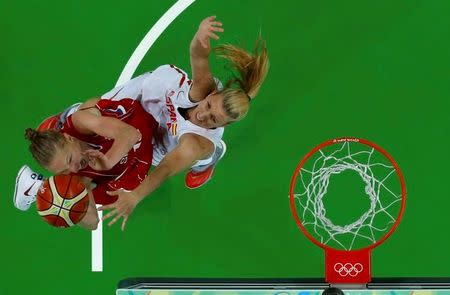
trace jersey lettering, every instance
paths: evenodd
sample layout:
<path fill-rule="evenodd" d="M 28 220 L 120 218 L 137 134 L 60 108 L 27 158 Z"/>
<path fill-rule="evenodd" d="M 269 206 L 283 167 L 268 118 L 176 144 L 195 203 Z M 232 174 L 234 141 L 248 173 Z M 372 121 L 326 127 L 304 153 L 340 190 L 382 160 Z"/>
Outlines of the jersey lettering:
<path fill-rule="evenodd" d="M 166 122 L 166 124 L 168 128 L 169 134 L 172 134 L 174 137 L 177 133 L 177 117 L 175 108 L 170 97 L 171 96 L 175 93 L 172 90 L 166 97 L 166 107 L 169 114 L 170 120 L 172 122 Z"/>
<path fill-rule="evenodd" d="M 121 158 L 122 159 L 118 162 L 121 164 L 125 164 L 127 162 L 128 158 L 128 156 L 123 156 L 125 157 Z"/>

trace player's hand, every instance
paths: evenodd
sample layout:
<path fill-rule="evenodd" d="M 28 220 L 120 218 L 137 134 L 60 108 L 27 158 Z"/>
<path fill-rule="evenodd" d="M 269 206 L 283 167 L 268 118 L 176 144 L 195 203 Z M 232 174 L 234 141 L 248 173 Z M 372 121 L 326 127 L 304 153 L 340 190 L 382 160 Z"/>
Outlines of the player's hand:
<path fill-rule="evenodd" d="M 103 153 L 98 150 L 92 149 L 90 149 L 83 152 L 88 157 L 89 161 L 89 166 L 93 169 L 99 171 L 110 170 L 112 167 L 110 162 L 107 156 Z"/>
<path fill-rule="evenodd" d="M 217 16 L 210 16 L 202 21 L 199 26 L 199 28 L 196 34 L 196 38 L 202 46 L 202 47 L 207 48 L 206 49 L 210 47 L 210 38 L 212 38 L 218 40 L 219 36 L 214 32 L 223 32 L 224 30 L 222 27 L 222 23 L 218 21 L 215 20 Z"/>
<path fill-rule="evenodd" d="M 110 226 L 117 222 L 123 216 L 122 226 L 121 227 L 122 231 L 124 230 L 129 216 L 133 211 L 136 206 L 139 202 L 138 198 L 137 198 L 133 192 L 122 190 L 117 190 L 112 192 L 106 192 L 110 195 L 115 195 L 119 197 L 116 202 L 112 204 L 108 205 L 103 205 L 97 209 L 101 211 L 106 210 L 110 210 L 102 219 L 103 221 L 110 218 L 115 217 L 107 225 Z"/>

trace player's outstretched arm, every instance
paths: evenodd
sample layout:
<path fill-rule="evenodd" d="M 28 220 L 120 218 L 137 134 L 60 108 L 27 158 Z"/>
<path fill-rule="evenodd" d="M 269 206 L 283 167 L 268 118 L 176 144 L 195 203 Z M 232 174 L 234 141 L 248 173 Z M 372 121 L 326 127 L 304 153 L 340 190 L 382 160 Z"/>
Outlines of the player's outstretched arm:
<path fill-rule="evenodd" d="M 114 217 L 108 224 L 109 226 L 113 224 L 123 217 L 122 230 L 124 230 L 128 217 L 139 202 L 155 190 L 168 178 L 192 166 L 195 161 L 205 158 L 214 151 L 214 144 L 207 139 L 194 134 L 185 134 L 180 139 L 178 146 L 165 156 L 158 166 L 153 170 L 137 188 L 130 192 L 123 191 L 123 190 L 112 192 L 109 194 L 118 196 L 117 201 L 113 204 L 100 207 L 99 210 L 106 210 L 113 209 L 104 216 L 103 220 Z"/>
<path fill-rule="evenodd" d="M 195 102 L 203 100 L 206 96 L 214 90 L 215 86 L 212 73 L 209 68 L 209 62 L 208 58 L 211 50 L 210 41 L 211 38 L 218 40 L 219 36 L 215 32 L 223 32 L 222 23 L 215 20 L 216 16 L 210 16 L 201 22 L 198 29 L 191 42 L 190 49 L 190 59 L 192 71 L 192 77 L 193 83 L 189 93 L 190 99 Z"/>

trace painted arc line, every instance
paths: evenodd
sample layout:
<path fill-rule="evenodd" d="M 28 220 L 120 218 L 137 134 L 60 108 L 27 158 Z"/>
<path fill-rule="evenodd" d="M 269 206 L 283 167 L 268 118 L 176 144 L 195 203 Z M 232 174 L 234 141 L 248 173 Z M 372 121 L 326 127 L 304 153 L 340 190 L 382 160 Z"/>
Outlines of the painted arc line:
<path fill-rule="evenodd" d="M 137 47 L 128 61 L 118 79 L 115 86 L 121 85 L 130 80 L 145 55 L 153 44 L 170 24 L 172 22 L 186 9 L 196 0 L 178 0 L 154 25 L 148 32 Z M 97 229 L 91 233 L 92 246 L 91 249 L 91 268 L 93 272 L 103 272 L 103 231 L 102 212 L 98 211 L 100 220 Z"/>
<path fill-rule="evenodd" d="M 182 13 L 186 8 L 192 4 L 196 0 L 178 0 L 155 24 L 149 31 L 138 46 L 128 61 L 119 78 L 116 84 L 118 86 L 130 80 L 136 69 L 149 49 L 159 37 L 165 29 L 169 26 L 171 22 L 175 20 L 178 15 Z"/>

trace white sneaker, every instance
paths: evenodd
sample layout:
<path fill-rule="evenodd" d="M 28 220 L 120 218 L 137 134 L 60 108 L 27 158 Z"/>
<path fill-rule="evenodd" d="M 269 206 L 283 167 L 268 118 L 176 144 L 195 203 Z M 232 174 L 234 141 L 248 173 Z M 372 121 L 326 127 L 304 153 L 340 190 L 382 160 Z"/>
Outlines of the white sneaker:
<path fill-rule="evenodd" d="M 44 179 L 43 175 L 33 172 L 27 165 L 23 165 L 20 169 L 16 178 L 14 197 L 13 199 L 15 207 L 23 211 L 30 209 L 31 204 L 35 202 L 38 189 L 42 184 Z"/>
<path fill-rule="evenodd" d="M 221 147 L 218 152 L 220 153 L 220 154 L 219 158 L 214 162 L 216 163 L 222 159 L 226 152 L 227 148 L 227 147 L 224 141 L 220 139 Z"/>

